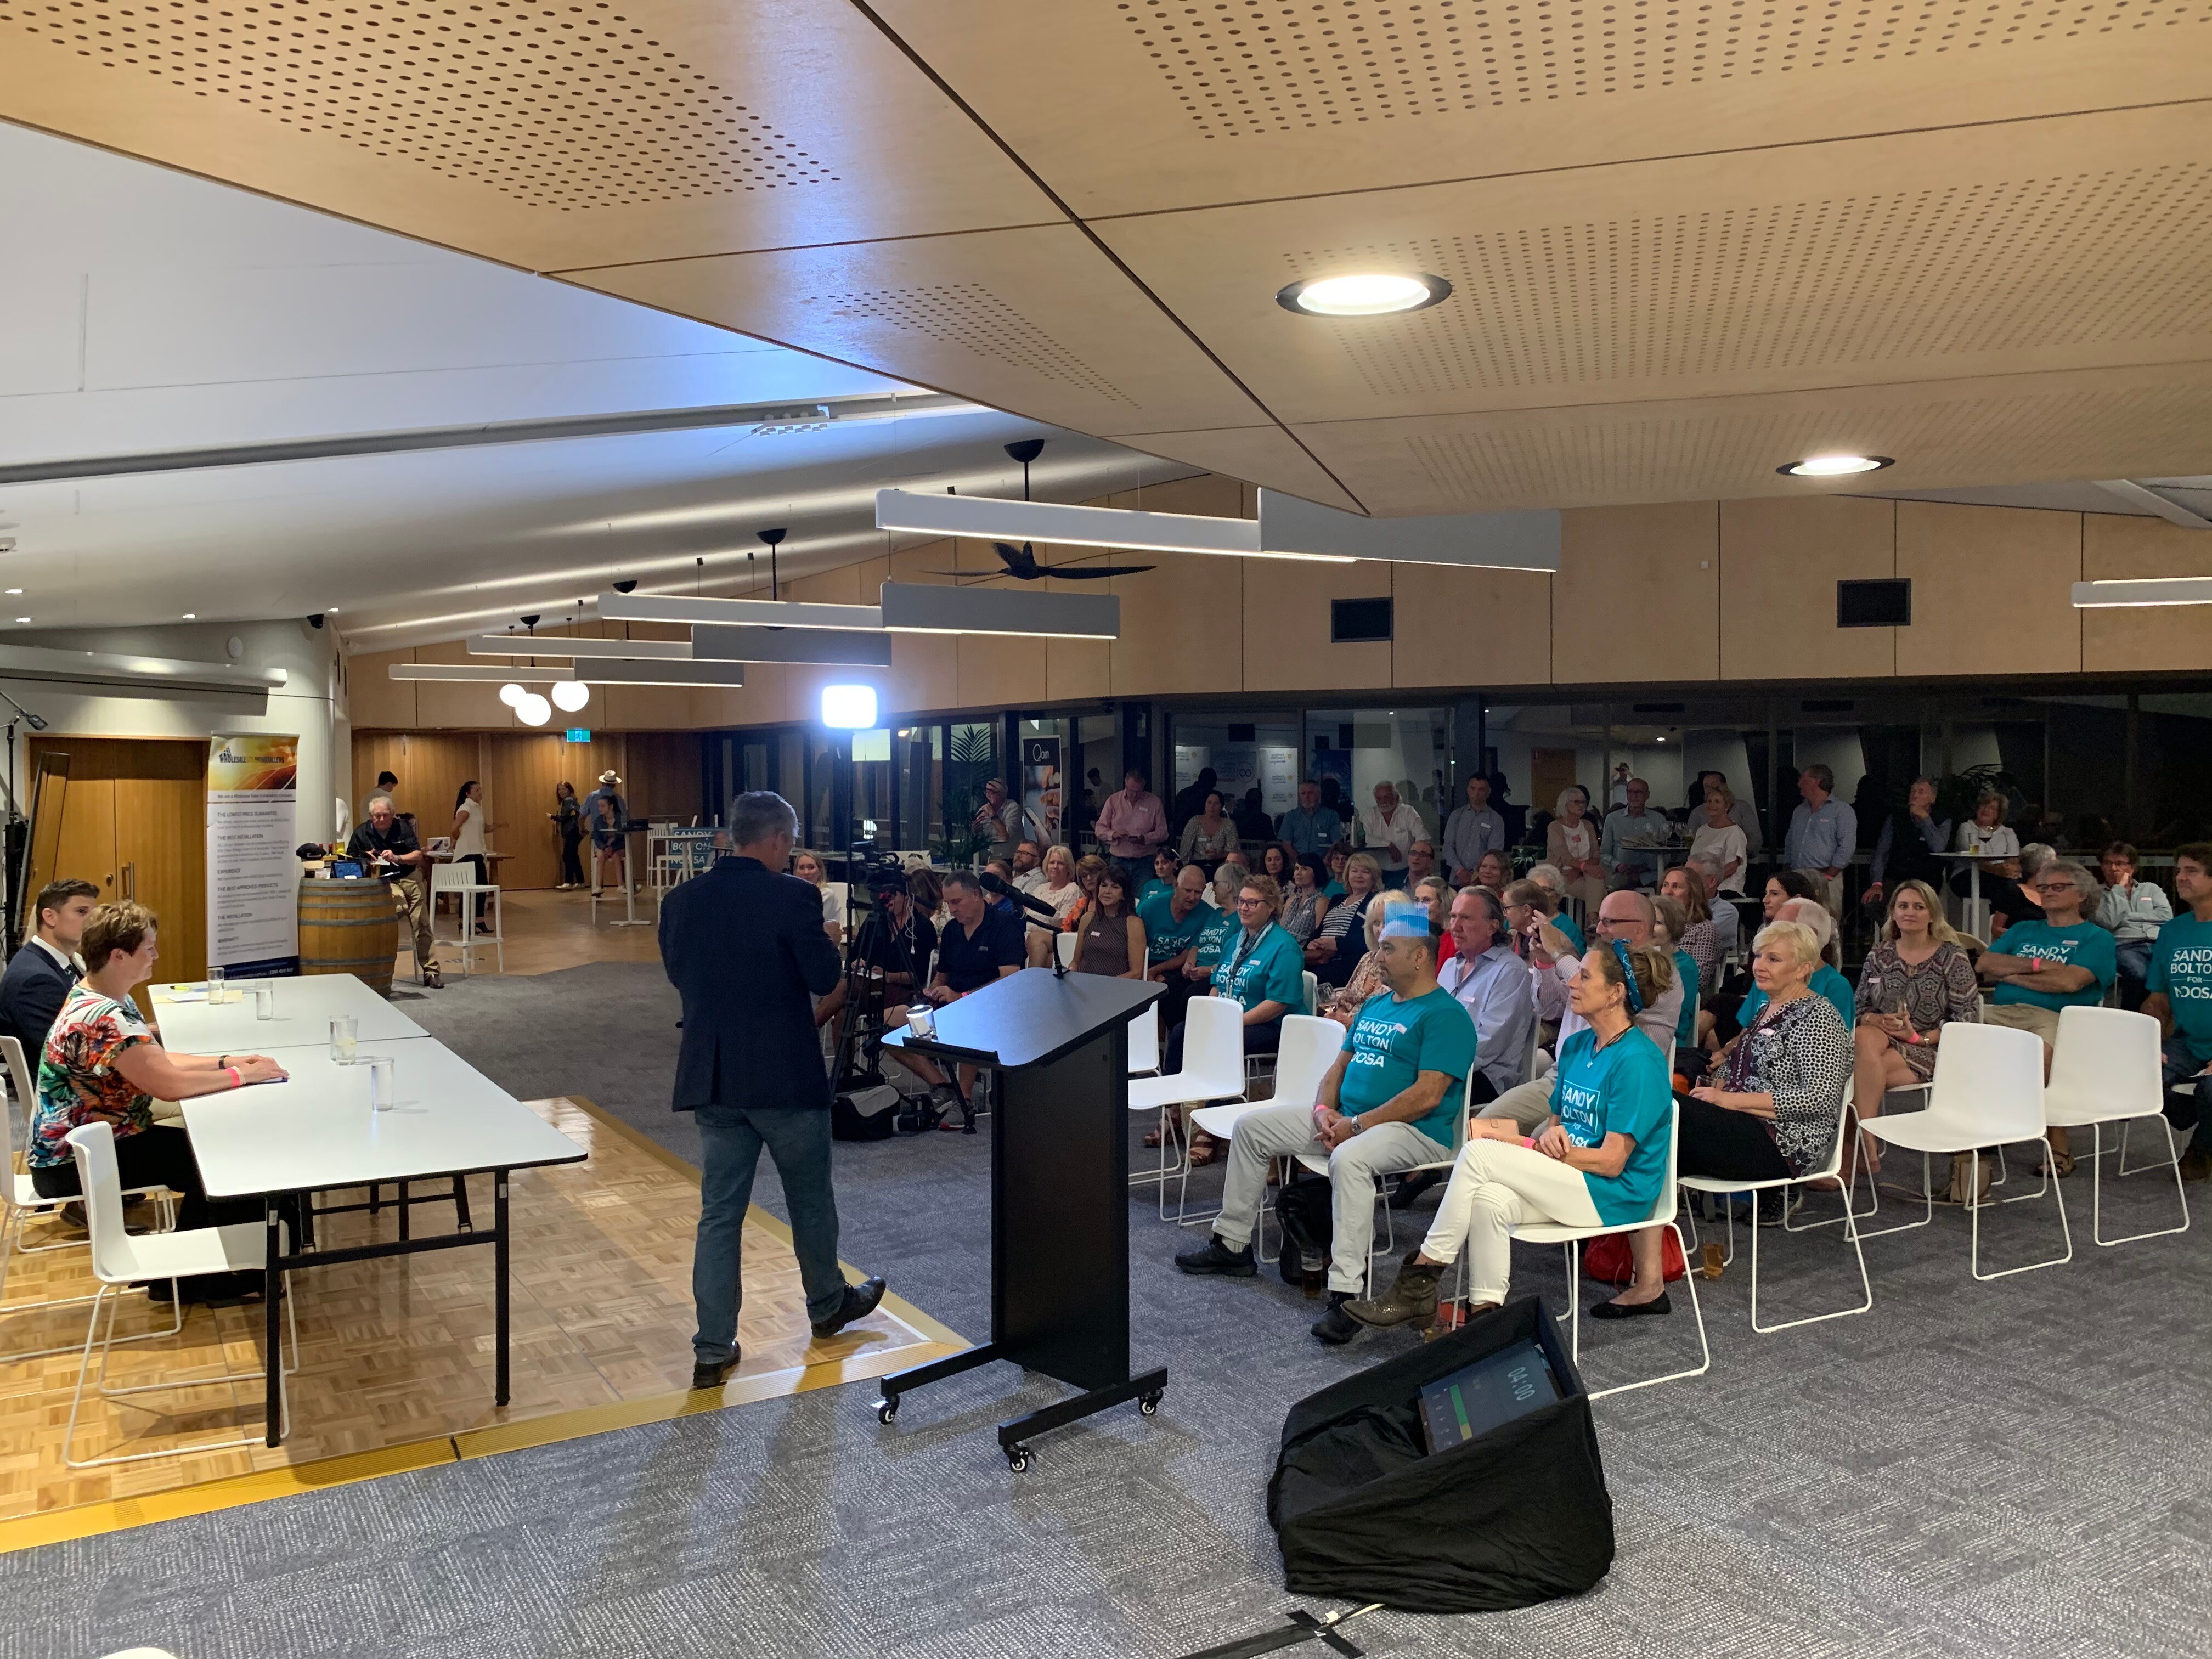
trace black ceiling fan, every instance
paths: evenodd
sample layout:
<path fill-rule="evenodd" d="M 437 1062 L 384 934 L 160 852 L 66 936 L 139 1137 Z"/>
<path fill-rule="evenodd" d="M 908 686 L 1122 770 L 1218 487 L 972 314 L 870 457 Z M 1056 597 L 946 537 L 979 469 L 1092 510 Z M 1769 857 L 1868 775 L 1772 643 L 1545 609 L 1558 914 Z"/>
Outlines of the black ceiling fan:
<path fill-rule="evenodd" d="M 1102 580 L 1114 576 L 1144 573 L 1157 568 L 1150 565 L 1093 565 L 1045 567 L 1037 563 L 1031 544 L 1026 542 L 1018 550 L 1006 543 L 994 541 L 992 544 L 1009 575 L 1018 580 L 1030 581 L 1049 576 L 1065 580 Z M 972 575 L 977 573 L 939 570 L 927 573 L 950 576 Z"/>

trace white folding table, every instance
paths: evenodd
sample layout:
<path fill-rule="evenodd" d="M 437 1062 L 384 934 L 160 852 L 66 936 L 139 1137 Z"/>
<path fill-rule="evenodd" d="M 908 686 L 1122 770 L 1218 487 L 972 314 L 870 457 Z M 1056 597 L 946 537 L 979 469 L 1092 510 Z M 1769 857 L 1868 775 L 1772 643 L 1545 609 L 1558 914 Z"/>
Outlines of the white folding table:
<path fill-rule="evenodd" d="M 364 1042 L 359 1054 L 392 1056 L 397 1104 L 389 1109 L 371 1109 L 368 1065 L 340 1066 L 322 1048 L 292 1047 L 277 1056 L 289 1073 L 288 1080 L 200 1097 L 181 1103 L 204 1191 L 211 1200 L 258 1198 L 264 1206 L 267 1239 L 264 1300 L 268 1320 L 267 1445 L 282 1443 L 277 1329 L 283 1274 L 297 1269 L 477 1244 L 495 1249 L 495 1401 L 509 1401 L 509 1174 L 513 1170 L 583 1161 L 587 1152 L 433 1038 Z M 495 1218 L 492 1229 L 324 1249 L 301 1237 L 287 1254 L 278 1222 L 282 1200 L 297 1196 L 303 1213 L 311 1194 L 328 1189 L 465 1176 L 479 1171 L 494 1176 Z"/>
<path fill-rule="evenodd" d="M 428 1034 L 398 1008 L 352 975 L 315 975 L 236 981 L 226 987 L 226 1000 L 218 1006 L 208 1004 L 203 982 L 161 984 L 151 987 L 153 1007 L 165 1048 L 185 1054 L 267 1053 L 304 1047 L 328 1047 L 330 1018 L 340 1015 L 354 1016 L 361 1043 L 426 1038 Z M 276 1016 L 266 1022 L 256 1018 L 255 985 L 272 986 Z"/>

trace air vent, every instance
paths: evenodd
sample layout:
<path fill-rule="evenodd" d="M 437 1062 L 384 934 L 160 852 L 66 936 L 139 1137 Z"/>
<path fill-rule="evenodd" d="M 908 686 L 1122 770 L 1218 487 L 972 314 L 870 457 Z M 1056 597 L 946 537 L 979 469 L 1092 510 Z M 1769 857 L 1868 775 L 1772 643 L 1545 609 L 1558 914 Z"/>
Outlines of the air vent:
<path fill-rule="evenodd" d="M 1393 599 L 1389 597 L 1358 599 L 1332 599 L 1332 643 L 1389 641 L 1393 638 Z"/>
<path fill-rule="evenodd" d="M 1905 627 L 1911 624 L 1911 583 L 1909 578 L 1837 581 L 1837 624 L 1838 628 Z"/>
<path fill-rule="evenodd" d="M 489 185 L 532 207 L 572 211 L 836 183 L 837 175 L 609 3 L 550 5 L 489 0 L 448 7 L 398 1 L 337 6 L 325 0 L 270 0 L 227 7 L 66 0 L 66 3 L 0 3 L 0 21 L 108 68 L 144 73 L 201 97 L 226 100 L 298 130 L 344 139 L 377 155 L 418 163 L 449 178 Z"/>
<path fill-rule="evenodd" d="M 926 337 L 1134 408 L 1135 400 L 986 288 L 973 283 L 809 295 L 804 303 L 826 307 L 832 318 L 866 319 Z"/>

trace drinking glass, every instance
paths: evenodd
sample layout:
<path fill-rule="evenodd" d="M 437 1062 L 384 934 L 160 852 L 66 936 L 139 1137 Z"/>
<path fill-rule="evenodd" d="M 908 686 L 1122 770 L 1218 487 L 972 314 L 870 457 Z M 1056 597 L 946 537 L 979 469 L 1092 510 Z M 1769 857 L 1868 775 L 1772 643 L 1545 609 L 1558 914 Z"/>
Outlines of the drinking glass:
<path fill-rule="evenodd" d="M 224 999 L 224 969 L 211 965 L 207 971 L 207 998 L 210 1005 L 221 1004 Z"/>
<path fill-rule="evenodd" d="M 263 983 L 253 988 L 257 1021 L 270 1021 L 276 1018 L 276 1002 L 273 983 Z"/>
<path fill-rule="evenodd" d="M 394 1058 L 389 1054 L 362 1056 L 362 1063 L 368 1068 L 369 1103 L 373 1111 L 389 1111 L 397 1105 L 396 1072 Z"/>
<path fill-rule="evenodd" d="M 330 1054 L 334 1062 L 343 1065 L 350 1065 L 356 1062 L 357 1048 L 357 1029 L 356 1017 L 348 1015 L 333 1016 L 330 1022 Z"/>

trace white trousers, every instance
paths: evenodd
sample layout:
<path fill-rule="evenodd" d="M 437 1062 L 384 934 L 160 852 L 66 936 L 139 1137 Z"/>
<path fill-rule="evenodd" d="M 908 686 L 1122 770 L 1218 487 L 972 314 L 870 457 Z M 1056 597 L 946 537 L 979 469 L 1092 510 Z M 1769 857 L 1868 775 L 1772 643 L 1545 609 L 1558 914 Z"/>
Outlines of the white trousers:
<path fill-rule="evenodd" d="M 1256 1110 L 1237 1119 L 1226 1165 L 1223 1206 L 1212 1230 L 1232 1250 L 1249 1244 L 1265 1196 L 1267 1167 L 1273 1158 L 1328 1152 L 1333 1193 L 1333 1226 L 1328 1285 L 1331 1290 L 1357 1294 L 1364 1286 L 1368 1254 L 1374 1234 L 1377 1177 L 1449 1158 L 1449 1150 L 1401 1121 L 1367 1127 L 1330 1152 L 1316 1135 L 1311 1105 L 1288 1105 Z"/>
<path fill-rule="evenodd" d="M 1510 1228 L 1518 1224 L 1548 1221 L 1583 1227 L 1601 1224 L 1583 1173 L 1540 1152 L 1515 1144 L 1485 1139 L 1469 1141 L 1461 1151 L 1435 1221 L 1419 1249 L 1429 1260 L 1447 1264 L 1455 1261 L 1463 1246 L 1469 1251 L 1468 1298 L 1474 1303 L 1504 1303 L 1510 1282 Z"/>

